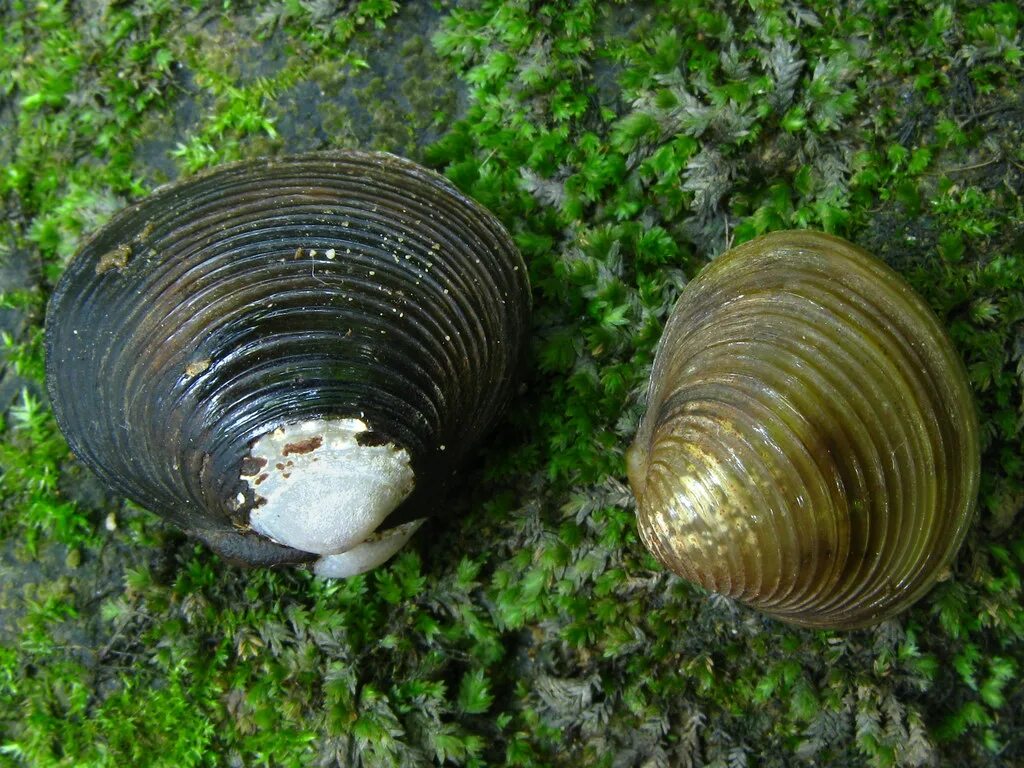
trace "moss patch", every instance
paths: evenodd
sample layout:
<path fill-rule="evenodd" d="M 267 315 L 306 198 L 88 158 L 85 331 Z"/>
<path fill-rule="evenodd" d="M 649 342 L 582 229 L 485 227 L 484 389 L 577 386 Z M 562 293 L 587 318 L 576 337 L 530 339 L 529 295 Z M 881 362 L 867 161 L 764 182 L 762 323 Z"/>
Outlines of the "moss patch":
<path fill-rule="evenodd" d="M 1011 765 L 1021 763 L 1024 541 L 1018 531 L 1024 494 L 1024 275 L 1021 10 L 1013 3 L 820 2 L 514 3 L 480 0 L 470 5 L 253 1 L 181 7 L 163 0 L 83 5 L 13 1 L 0 14 L 0 195 L 8 215 L 0 230 L 6 328 L 4 392 L 18 393 L 0 434 L 0 527 L 5 585 L 0 595 L 0 765 L 760 765 Z M 303 571 L 239 571 L 137 510 L 90 488 L 57 432 L 42 393 L 41 331 L 46 298 L 79 241 L 122 205 L 167 179 L 239 157 L 354 144 L 399 151 L 436 167 L 503 219 L 529 262 L 536 309 L 524 389 L 446 519 L 385 568 L 340 584 L 316 581 Z M 784 226 L 836 231 L 880 255 L 910 279 L 946 325 L 968 367 L 981 413 L 985 454 L 979 517 L 950 577 L 907 614 L 874 629 L 844 634 L 793 630 L 666 575 L 637 540 L 623 466 L 660 329 L 682 285 L 726 246 Z"/>

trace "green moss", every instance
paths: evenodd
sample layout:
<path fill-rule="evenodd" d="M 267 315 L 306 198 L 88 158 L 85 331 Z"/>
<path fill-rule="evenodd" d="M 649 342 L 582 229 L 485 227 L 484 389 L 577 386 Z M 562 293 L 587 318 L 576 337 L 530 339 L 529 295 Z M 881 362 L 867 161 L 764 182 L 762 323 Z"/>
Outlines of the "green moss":
<path fill-rule="evenodd" d="M 1024 540 L 1018 530 L 1024 495 L 1024 310 L 1021 12 L 1014 3 L 826 2 L 511 3 L 483 0 L 472 5 L 253 1 L 181 8 L 163 0 L 78 6 L 14 1 L 0 16 L 0 190 L 6 211 L 0 259 L 26 259 L 31 285 L 6 291 L 5 391 L 19 392 L 0 433 L 0 532 L 5 540 L 0 606 L 0 765 L 795 765 L 1011 765 L 1021 762 Z M 120 206 L 163 180 L 229 159 L 318 147 L 354 145 L 394 149 L 435 166 L 502 218 L 528 260 L 536 307 L 523 391 L 447 518 L 384 569 L 341 583 L 320 582 L 301 571 L 240 571 L 140 510 L 105 497 L 69 454 L 43 398 L 41 330 L 48 292 L 82 239 Z M 681 286 L 726 246 L 781 227 L 815 227 L 842 234 L 886 259 L 918 289 L 946 325 L 968 368 L 981 414 L 985 455 L 979 516 L 952 574 L 909 613 L 871 630 L 842 634 L 791 630 L 667 575 L 637 541 L 622 455 L 636 429 L 655 344 Z"/>

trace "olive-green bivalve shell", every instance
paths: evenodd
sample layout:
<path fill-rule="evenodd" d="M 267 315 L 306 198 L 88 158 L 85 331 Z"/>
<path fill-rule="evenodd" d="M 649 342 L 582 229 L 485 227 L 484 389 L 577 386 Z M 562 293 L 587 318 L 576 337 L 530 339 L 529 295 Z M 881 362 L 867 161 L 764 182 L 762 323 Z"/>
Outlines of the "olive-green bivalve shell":
<path fill-rule="evenodd" d="M 494 217 L 435 173 L 390 154 L 345 151 L 239 163 L 165 187 L 116 216 L 89 241 L 69 266 L 50 301 L 47 319 L 47 382 L 58 422 L 76 455 L 116 492 L 165 517 L 229 558 L 255 564 L 326 561 L 325 575 L 349 575 L 386 559 L 440 503 L 438 496 L 502 410 L 513 388 L 531 306 L 526 268 L 510 237 Z M 355 551 L 354 563 L 331 561 Z"/>
<path fill-rule="evenodd" d="M 793 624 L 827 628 L 854 628 L 879 622 L 921 598 L 952 562 L 972 518 L 979 480 L 978 423 L 964 367 L 933 313 L 896 273 L 862 250 L 838 238 L 814 232 L 778 232 L 739 246 L 713 261 L 682 293 L 661 339 L 650 383 L 648 410 L 627 458 L 642 540 L 667 567 L 685 578 Z"/>

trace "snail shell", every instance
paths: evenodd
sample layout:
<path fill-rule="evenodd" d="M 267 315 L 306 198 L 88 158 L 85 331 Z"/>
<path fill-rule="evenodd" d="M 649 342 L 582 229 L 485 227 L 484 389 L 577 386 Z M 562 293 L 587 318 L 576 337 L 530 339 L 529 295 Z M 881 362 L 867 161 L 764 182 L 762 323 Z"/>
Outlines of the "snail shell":
<path fill-rule="evenodd" d="M 683 291 L 660 341 L 650 383 L 648 409 L 626 459 L 643 541 L 661 562 L 684 578 L 794 624 L 826 628 L 854 628 L 878 622 L 906 608 L 925 594 L 955 557 L 972 517 L 980 474 L 977 420 L 964 367 L 933 313 L 896 273 L 857 247 L 838 238 L 815 232 L 778 232 L 739 246 L 714 261 Z"/>
<path fill-rule="evenodd" d="M 508 234 L 493 216 L 436 174 L 393 155 L 352 151 L 311 154 L 231 165 L 166 187 L 117 215 L 89 241 L 69 266 L 51 299 L 47 320 L 47 382 L 57 420 L 75 454 L 113 489 L 168 519 L 230 558 L 253 564 L 314 561 L 321 575 L 344 576 L 374 567 L 402 546 L 503 408 L 510 393 L 528 319 L 530 298 L 526 268 Z"/>

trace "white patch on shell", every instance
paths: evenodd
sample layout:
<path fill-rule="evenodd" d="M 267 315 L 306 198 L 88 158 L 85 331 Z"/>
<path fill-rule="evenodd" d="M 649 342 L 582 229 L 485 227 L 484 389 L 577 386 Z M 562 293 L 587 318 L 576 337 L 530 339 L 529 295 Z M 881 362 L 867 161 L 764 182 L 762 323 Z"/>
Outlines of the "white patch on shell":
<path fill-rule="evenodd" d="M 379 533 L 375 533 L 362 543 L 343 553 L 322 556 L 314 565 L 313 571 L 317 576 L 334 579 L 347 578 L 372 570 L 389 559 L 401 549 L 426 519 L 422 518 Z"/>
<path fill-rule="evenodd" d="M 304 551 L 319 554 L 337 554 L 359 546 L 414 489 L 414 476 L 407 450 L 390 443 L 383 445 L 360 445 L 356 437 L 370 428 L 360 419 L 311 420 L 288 425 L 259 437 L 254 444 L 248 462 L 260 465 L 253 473 L 241 476 L 261 502 L 251 510 L 249 521 L 253 530 L 282 544 Z"/>

